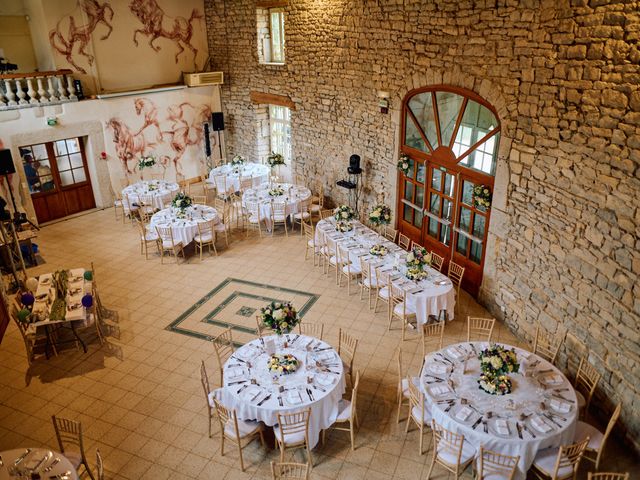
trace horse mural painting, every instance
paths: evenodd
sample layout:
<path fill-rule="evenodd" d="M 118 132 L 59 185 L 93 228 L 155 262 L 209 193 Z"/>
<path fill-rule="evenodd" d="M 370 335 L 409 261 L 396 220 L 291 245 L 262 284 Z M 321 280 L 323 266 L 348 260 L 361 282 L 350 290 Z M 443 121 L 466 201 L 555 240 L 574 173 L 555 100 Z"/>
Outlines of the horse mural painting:
<path fill-rule="evenodd" d="M 133 40 L 135 45 L 138 46 L 137 34 L 145 35 L 149 37 L 149 45 L 155 52 L 159 51 L 162 47 L 154 45 L 154 41 L 160 38 L 165 38 L 175 43 L 178 48 L 178 51 L 175 56 L 175 63 L 178 63 L 178 57 L 187 47 L 193 54 L 194 67 L 196 64 L 196 58 L 199 51 L 191 43 L 194 28 L 193 24 L 194 20 L 203 20 L 203 14 L 194 8 L 189 19 L 180 16 L 172 17 L 166 15 L 156 0 L 132 0 L 129 5 L 130 9 L 138 19 L 142 23 L 143 27 L 134 31 Z"/>
<path fill-rule="evenodd" d="M 113 141 L 116 146 L 116 153 L 122 164 L 127 175 L 133 173 L 128 162 L 133 161 L 137 166 L 137 157 L 144 155 L 147 149 L 156 145 L 152 143 L 148 143 L 142 132 L 135 133 L 123 122 L 116 118 L 112 118 L 107 123 L 107 128 L 113 130 Z"/>
<path fill-rule="evenodd" d="M 64 17 L 57 22 L 55 29 L 50 31 L 49 36 L 49 40 L 52 47 L 59 53 L 65 57 L 68 63 L 81 73 L 87 73 L 85 69 L 77 64 L 73 52 L 78 44 L 78 54 L 86 57 L 88 64 L 93 65 L 94 57 L 85 50 L 89 44 L 92 34 L 101 22 L 108 28 L 108 32 L 99 39 L 104 40 L 108 39 L 113 30 L 112 23 L 114 12 L 108 1 L 101 3 L 97 0 L 79 0 L 79 8 L 85 13 L 89 24 L 77 26 L 75 17 L 71 15 Z M 68 21 L 68 26 L 65 33 L 64 25 Z"/>

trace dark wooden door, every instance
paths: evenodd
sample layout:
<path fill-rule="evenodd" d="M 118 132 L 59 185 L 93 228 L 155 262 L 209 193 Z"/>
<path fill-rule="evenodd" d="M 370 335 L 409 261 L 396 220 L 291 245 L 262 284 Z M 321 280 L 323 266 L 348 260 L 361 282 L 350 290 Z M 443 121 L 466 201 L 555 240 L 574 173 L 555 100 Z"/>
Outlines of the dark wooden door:
<path fill-rule="evenodd" d="M 25 172 L 38 222 L 43 223 L 96 207 L 90 179 L 83 141 L 79 138 L 59 140 L 42 144 L 32 145 L 20 148 Z"/>

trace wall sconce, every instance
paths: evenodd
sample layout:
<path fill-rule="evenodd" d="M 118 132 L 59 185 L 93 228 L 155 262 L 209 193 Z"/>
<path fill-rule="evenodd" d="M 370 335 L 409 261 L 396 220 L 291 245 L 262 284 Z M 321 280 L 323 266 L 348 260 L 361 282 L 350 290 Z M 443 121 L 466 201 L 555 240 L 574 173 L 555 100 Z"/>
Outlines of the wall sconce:
<path fill-rule="evenodd" d="M 378 96 L 379 100 L 378 105 L 380 108 L 380 112 L 384 114 L 387 114 L 389 110 L 389 100 L 388 100 L 390 96 L 389 92 L 383 91 L 378 91 Z"/>

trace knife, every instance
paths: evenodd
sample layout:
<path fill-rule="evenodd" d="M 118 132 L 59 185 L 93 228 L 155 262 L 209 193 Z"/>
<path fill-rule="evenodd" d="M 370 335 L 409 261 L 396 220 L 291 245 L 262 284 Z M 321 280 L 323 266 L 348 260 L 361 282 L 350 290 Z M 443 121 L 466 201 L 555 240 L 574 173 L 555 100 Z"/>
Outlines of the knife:
<path fill-rule="evenodd" d="M 33 472 L 37 472 L 43 464 L 44 463 L 49 460 L 52 455 L 52 452 L 47 452 L 43 457 L 32 470 Z"/>
<path fill-rule="evenodd" d="M 239 394 L 245 389 L 249 386 L 248 384 L 243 386 L 237 391 L 237 394 Z"/>
<path fill-rule="evenodd" d="M 547 414 L 544 414 L 544 416 L 552 422 L 552 423 L 560 428 L 563 427 L 553 419 L 551 415 Z"/>
<path fill-rule="evenodd" d="M 270 398 L 271 398 L 271 394 L 269 394 L 261 400 L 257 405 L 260 406 L 267 400 Z"/>
<path fill-rule="evenodd" d="M 521 427 L 519 422 L 516 422 L 517 432 L 518 430 L 518 435 L 520 439 L 523 439 Z"/>
<path fill-rule="evenodd" d="M 474 429 L 475 430 L 478 425 L 479 425 L 482 420 L 482 416 L 480 416 L 477 421 L 473 424 L 472 429 Z"/>
<path fill-rule="evenodd" d="M 17 458 L 14 462 L 14 466 L 16 466 L 18 465 L 30 454 L 31 450 L 30 448 L 27 448 L 24 453 Z"/>
<path fill-rule="evenodd" d="M 246 380 L 242 380 L 240 381 L 232 382 L 228 383 L 228 386 L 235 385 L 243 383 L 245 383 L 248 381 Z"/>

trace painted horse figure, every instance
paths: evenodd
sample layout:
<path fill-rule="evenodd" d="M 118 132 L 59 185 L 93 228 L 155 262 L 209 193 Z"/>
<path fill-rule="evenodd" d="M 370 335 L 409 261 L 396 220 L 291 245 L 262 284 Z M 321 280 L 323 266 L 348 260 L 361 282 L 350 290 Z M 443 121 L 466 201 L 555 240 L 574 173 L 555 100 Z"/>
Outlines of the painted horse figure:
<path fill-rule="evenodd" d="M 107 128 L 113 129 L 113 141 L 116 145 L 116 153 L 123 165 L 127 174 L 133 173 L 132 169 L 128 166 L 130 161 L 135 161 L 136 158 L 143 155 L 147 149 L 155 146 L 155 143 L 148 143 L 144 136 L 141 132 L 134 134 L 126 125 L 116 118 L 112 118 L 107 123 Z"/>
<path fill-rule="evenodd" d="M 178 63 L 178 56 L 187 48 L 193 52 L 195 64 L 198 51 L 191 43 L 193 32 L 193 22 L 198 19 L 203 19 L 203 15 L 198 10 L 194 8 L 189 19 L 180 16 L 174 17 L 167 16 L 155 0 L 131 0 L 129 7 L 134 14 L 142 24 L 143 28 L 134 31 L 133 40 L 136 46 L 138 45 L 137 35 L 138 33 L 149 36 L 149 45 L 156 52 L 160 50 L 160 46 L 155 46 L 153 42 L 159 38 L 165 38 L 174 42 L 179 49 L 175 56 L 175 62 Z"/>
<path fill-rule="evenodd" d="M 98 24 L 102 23 L 108 28 L 108 32 L 100 38 L 105 41 L 111 34 L 113 30 L 111 23 L 114 15 L 114 11 L 108 2 L 101 3 L 97 0 L 81 0 L 79 3 L 81 9 L 87 16 L 89 23 L 85 25 L 77 26 L 74 15 L 70 15 L 59 20 L 55 29 L 50 31 L 49 36 L 49 40 L 52 47 L 59 53 L 65 57 L 68 63 L 82 73 L 86 73 L 85 69 L 77 64 L 73 57 L 73 50 L 79 43 L 78 54 L 86 57 L 89 65 L 93 65 L 94 57 L 85 51 Z M 63 23 L 67 18 L 69 23 L 65 38 Z"/>

